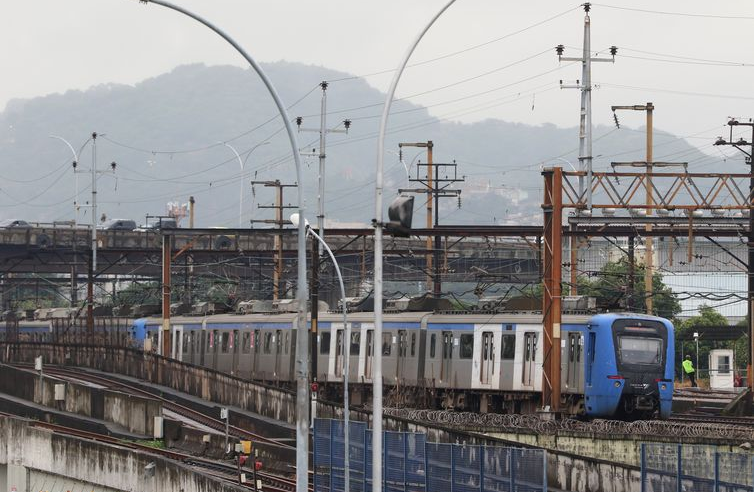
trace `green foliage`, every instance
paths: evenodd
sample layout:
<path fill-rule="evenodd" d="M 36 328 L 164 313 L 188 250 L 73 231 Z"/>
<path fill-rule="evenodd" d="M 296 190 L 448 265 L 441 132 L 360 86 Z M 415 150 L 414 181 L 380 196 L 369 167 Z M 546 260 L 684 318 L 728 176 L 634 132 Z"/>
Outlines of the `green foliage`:
<path fill-rule="evenodd" d="M 156 440 L 139 440 L 135 441 L 135 444 L 146 446 L 158 449 L 164 449 L 166 448 L 164 440 L 154 439 Z"/>

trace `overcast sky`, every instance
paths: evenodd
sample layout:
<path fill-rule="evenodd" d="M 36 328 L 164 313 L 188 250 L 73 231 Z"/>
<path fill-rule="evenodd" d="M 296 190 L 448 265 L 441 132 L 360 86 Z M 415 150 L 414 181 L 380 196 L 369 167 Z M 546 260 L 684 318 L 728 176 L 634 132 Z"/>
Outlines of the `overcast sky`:
<path fill-rule="evenodd" d="M 711 139 L 722 132 L 727 116 L 754 117 L 754 56 L 751 49 L 754 26 L 754 3 L 749 0 L 714 2 L 695 0 L 605 0 L 592 6 L 592 51 L 603 57 L 611 44 L 620 47 L 615 63 L 594 63 L 594 123 L 612 124 L 611 105 L 655 103 L 655 127 L 693 138 L 690 142 L 711 153 Z M 561 127 L 578 125 L 579 94 L 575 89 L 559 89 L 559 79 L 570 83 L 581 77 L 579 64 L 558 63 L 554 45 L 566 45 L 566 55 L 579 56 L 582 43 L 584 13 L 577 2 L 549 0 L 518 2 L 495 0 L 458 0 L 429 32 L 412 59 L 416 62 L 435 60 L 410 69 L 399 86 L 399 95 L 428 106 L 434 116 L 466 122 L 495 118 L 532 124 L 553 123 Z M 239 55 L 216 35 L 193 20 L 159 6 L 139 4 L 137 0 L 7 0 L 0 24 L 0 64 L 3 75 L 0 85 L 0 108 L 13 98 L 26 98 L 111 82 L 131 84 L 187 63 L 246 65 Z M 361 76 L 394 68 L 411 40 L 446 0 L 180 0 L 181 5 L 204 16 L 226 30 L 260 62 L 284 60 L 328 67 Z M 643 125 L 644 113 L 622 113 L 621 122 L 635 128 Z M 392 74 L 368 76 L 368 82 L 384 91 Z M 331 101 L 337 99 L 337 83 L 329 91 Z"/>

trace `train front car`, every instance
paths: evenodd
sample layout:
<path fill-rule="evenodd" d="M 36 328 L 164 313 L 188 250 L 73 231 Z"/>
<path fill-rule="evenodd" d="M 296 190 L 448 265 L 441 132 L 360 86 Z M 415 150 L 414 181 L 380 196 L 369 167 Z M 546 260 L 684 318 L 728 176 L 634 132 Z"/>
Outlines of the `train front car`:
<path fill-rule="evenodd" d="M 587 365 L 585 386 L 586 414 L 591 417 L 639 419 L 650 418 L 669 418 L 671 410 L 674 375 L 674 328 L 670 321 L 658 317 L 629 314 L 601 314 L 593 317 L 589 322 L 587 340 Z"/>

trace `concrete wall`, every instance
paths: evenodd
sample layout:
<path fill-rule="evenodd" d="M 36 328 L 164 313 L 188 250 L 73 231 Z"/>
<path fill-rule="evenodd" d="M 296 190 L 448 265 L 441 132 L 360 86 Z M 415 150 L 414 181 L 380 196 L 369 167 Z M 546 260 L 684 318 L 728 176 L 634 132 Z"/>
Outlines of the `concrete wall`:
<path fill-rule="evenodd" d="M 70 382 L 45 375 L 42 379 L 32 372 L 8 366 L 2 366 L 3 378 L 0 378 L 0 392 L 40 404 L 48 407 L 115 423 L 136 434 L 152 436 L 154 427 L 154 416 L 162 416 L 162 406 L 159 400 L 126 394 L 116 391 Z M 54 400 L 55 384 L 65 384 L 65 400 L 59 403 Z"/>
<path fill-rule="evenodd" d="M 155 455 L 144 454 L 131 450 L 56 434 L 48 430 L 36 428 L 26 421 L 10 417 L 0 417 L 0 465 L 7 465 L 7 481 L 0 486 L 9 491 L 14 485 L 18 492 L 26 491 L 30 485 L 29 478 L 51 476 L 67 477 L 104 490 L 131 491 L 192 492 L 226 492 L 247 490 L 195 472 L 180 464 Z M 155 463 L 155 473 L 153 478 L 145 477 L 144 468 L 151 463 Z"/>

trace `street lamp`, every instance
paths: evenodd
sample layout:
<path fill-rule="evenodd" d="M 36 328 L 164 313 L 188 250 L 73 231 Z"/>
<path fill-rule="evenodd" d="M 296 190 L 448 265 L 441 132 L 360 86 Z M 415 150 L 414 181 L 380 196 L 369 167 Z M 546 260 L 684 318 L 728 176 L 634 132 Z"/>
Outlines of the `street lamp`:
<path fill-rule="evenodd" d="M 382 492 L 382 429 L 383 405 L 382 398 L 383 394 L 382 367 L 382 350 L 377 351 L 376 347 L 381 346 L 383 324 L 382 320 L 383 280 L 383 208 L 382 197 L 383 193 L 384 155 L 385 137 L 387 121 L 397 85 L 409 59 L 426 32 L 434 23 L 456 0 L 450 0 L 429 22 L 421 31 L 409 47 L 395 72 L 386 96 L 380 123 L 377 148 L 375 201 L 375 218 L 373 222 L 375 228 L 374 245 L 374 317 L 373 372 L 373 407 L 372 492 Z"/>
<path fill-rule="evenodd" d="M 243 209 L 243 192 L 245 180 L 244 170 L 246 161 L 253 151 L 260 146 L 267 144 L 269 144 L 269 140 L 253 146 L 248 152 L 246 158 L 242 160 L 238 152 L 233 146 L 226 142 L 218 142 L 231 150 L 235 155 L 237 159 L 240 166 L 241 174 L 241 187 L 239 197 L 239 216 L 238 225 L 239 229 L 243 227 L 242 217 Z"/>
<path fill-rule="evenodd" d="M 308 492 L 309 446 L 309 379 L 308 360 L 309 336 L 297 336 L 295 349 L 297 381 L 296 406 L 296 492 Z M 201 23 L 213 31 L 234 47 L 239 54 L 248 62 L 262 80 L 275 103 L 284 123 L 289 139 L 296 169 L 298 198 L 298 212 L 300 216 L 305 216 L 303 189 L 302 168 L 297 138 L 287 111 L 274 86 L 260 66 L 239 44 L 223 31 L 205 19 L 183 8 L 163 0 L 137 0 L 143 4 L 153 3 L 181 13 Z M 306 304 L 308 293 L 306 278 L 306 250 L 304 225 L 302 222 L 298 227 L 297 254 L 297 302 L 298 306 L 297 321 L 297 329 L 303 332 L 307 327 Z"/>
<path fill-rule="evenodd" d="M 344 398 L 344 447 L 345 451 L 344 456 L 344 468 L 345 492 L 349 492 L 350 486 L 350 451 L 349 447 L 350 437 L 349 421 L 350 417 L 349 390 L 350 354 L 351 328 L 347 321 L 347 308 L 346 295 L 343 278 L 337 261 L 329 246 L 311 227 L 305 218 L 304 223 L 307 233 L 316 238 L 329 255 L 334 266 L 339 282 L 341 293 L 341 298 L 343 318 L 343 324 L 345 332 L 344 337 L 344 366 L 343 370 L 344 374 L 343 384 Z M 296 213 L 290 215 L 290 220 L 294 227 L 299 227 L 300 215 Z"/>

